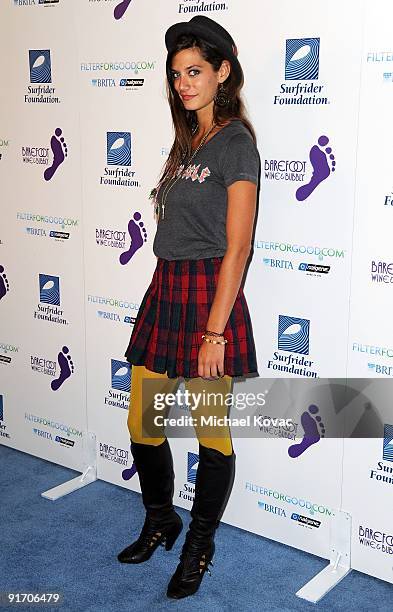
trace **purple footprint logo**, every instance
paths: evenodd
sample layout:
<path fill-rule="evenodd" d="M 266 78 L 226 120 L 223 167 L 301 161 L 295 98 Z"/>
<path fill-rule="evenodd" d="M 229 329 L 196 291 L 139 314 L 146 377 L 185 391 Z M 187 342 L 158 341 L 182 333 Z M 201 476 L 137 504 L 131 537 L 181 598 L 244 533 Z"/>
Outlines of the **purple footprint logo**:
<path fill-rule="evenodd" d="M 324 437 L 325 431 L 325 427 L 319 415 L 316 414 L 320 411 L 316 405 L 310 405 L 307 411 L 304 412 L 301 417 L 301 422 L 304 432 L 303 440 L 299 443 L 291 445 L 288 449 L 288 453 L 291 458 L 296 458 L 303 454 L 310 446 L 320 441 L 321 437 Z"/>
<path fill-rule="evenodd" d="M 51 166 L 47 168 L 44 172 L 44 177 L 47 182 L 53 177 L 55 173 L 58 168 L 63 162 L 68 153 L 68 149 L 63 136 L 61 136 L 62 132 L 61 128 L 56 128 L 55 133 L 52 135 L 50 143 L 53 155 L 53 162 Z"/>
<path fill-rule="evenodd" d="M 114 18 L 117 20 L 122 18 L 125 13 L 131 2 L 131 0 L 123 0 L 115 7 L 114 12 Z"/>
<path fill-rule="evenodd" d="M 70 349 L 66 346 L 62 346 L 62 351 L 58 353 L 58 362 L 60 369 L 59 377 L 51 382 L 51 387 L 53 391 L 57 391 L 65 381 L 65 380 L 69 378 L 74 371 L 74 365 L 70 355 L 68 354 Z"/>
<path fill-rule="evenodd" d="M 318 138 L 318 145 L 313 145 L 310 151 L 309 157 L 313 170 L 312 177 L 308 183 L 298 188 L 296 192 L 296 199 L 299 201 L 305 201 L 321 183 L 328 178 L 331 173 L 335 171 L 336 162 L 335 157 L 330 146 L 326 146 L 329 142 L 329 138 L 323 135 Z"/>
<path fill-rule="evenodd" d="M 122 471 L 122 476 L 123 480 L 127 481 L 131 479 L 135 474 L 137 471 L 137 469 L 134 460 L 130 468 L 126 468 L 126 469 Z"/>
<path fill-rule="evenodd" d="M 4 268 L 1 264 L 0 267 L 0 299 L 2 299 L 6 294 L 9 290 L 9 283 L 6 275 L 4 272 Z"/>
<path fill-rule="evenodd" d="M 147 241 L 147 232 L 145 227 L 143 221 L 141 221 L 141 215 L 138 211 L 134 213 L 133 218 L 129 221 L 128 226 L 128 231 L 131 239 L 131 243 L 130 248 L 122 253 L 119 258 L 120 263 L 123 265 L 127 264 L 136 252 L 136 251 L 142 247 L 143 243 Z"/>

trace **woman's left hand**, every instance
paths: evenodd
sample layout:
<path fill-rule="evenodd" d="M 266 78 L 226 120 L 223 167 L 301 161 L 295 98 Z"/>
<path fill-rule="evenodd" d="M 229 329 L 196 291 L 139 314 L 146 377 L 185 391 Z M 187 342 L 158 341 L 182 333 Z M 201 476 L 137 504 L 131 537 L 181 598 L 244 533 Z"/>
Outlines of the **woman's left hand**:
<path fill-rule="evenodd" d="M 198 376 L 208 380 L 216 380 L 224 375 L 224 363 L 225 345 L 209 343 L 203 341 L 199 349 L 198 358 Z"/>

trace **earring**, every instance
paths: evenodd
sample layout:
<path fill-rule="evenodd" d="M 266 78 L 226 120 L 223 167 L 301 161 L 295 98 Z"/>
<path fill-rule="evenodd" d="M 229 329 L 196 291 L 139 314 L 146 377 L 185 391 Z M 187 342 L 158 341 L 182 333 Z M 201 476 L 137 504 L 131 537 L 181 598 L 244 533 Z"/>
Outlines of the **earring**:
<path fill-rule="evenodd" d="M 229 98 L 227 93 L 222 83 L 220 83 L 217 89 L 216 93 L 214 97 L 214 101 L 217 106 L 222 107 L 228 106 L 229 102 Z"/>

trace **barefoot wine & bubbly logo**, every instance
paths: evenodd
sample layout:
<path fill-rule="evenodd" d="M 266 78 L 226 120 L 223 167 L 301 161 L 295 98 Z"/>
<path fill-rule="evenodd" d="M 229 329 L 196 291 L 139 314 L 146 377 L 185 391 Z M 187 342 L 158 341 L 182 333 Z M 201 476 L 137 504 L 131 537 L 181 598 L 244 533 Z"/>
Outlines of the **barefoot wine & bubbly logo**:
<path fill-rule="evenodd" d="M 121 19 L 124 15 L 129 7 L 131 3 L 131 0 L 120 0 L 122 1 L 118 1 L 114 9 L 113 14 L 114 18 L 117 20 Z"/>
<path fill-rule="evenodd" d="M 121 476 L 122 480 L 128 482 L 137 472 L 136 466 L 131 451 L 131 445 L 129 450 L 116 446 L 118 445 L 100 441 L 99 444 L 99 457 L 103 460 L 112 462 L 112 464 L 116 464 L 121 470 Z"/>
<path fill-rule="evenodd" d="M 96 244 L 99 246 L 121 249 L 122 251 L 119 256 L 119 262 L 122 266 L 128 264 L 137 251 L 147 242 L 147 231 L 139 211 L 135 211 L 132 216 L 127 225 L 127 231 L 120 229 L 113 229 L 101 227 L 95 229 Z"/>
<path fill-rule="evenodd" d="M 39 355 L 30 355 L 30 364 L 33 371 L 53 377 L 52 378 L 50 386 L 53 391 L 57 391 L 63 386 L 64 382 L 72 376 L 75 370 L 74 363 L 71 356 L 69 347 L 64 345 L 59 352 L 57 356 L 57 360 L 53 360 L 45 356 Z"/>
<path fill-rule="evenodd" d="M 44 181 L 50 181 L 68 156 L 68 149 L 61 128 L 57 127 L 52 134 L 50 138 L 50 146 L 34 145 L 28 145 L 22 146 L 22 163 L 46 166 L 43 175 Z"/>
<path fill-rule="evenodd" d="M 336 166 L 336 161 L 329 137 L 321 134 L 316 143 L 312 144 L 309 150 L 309 163 L 303 160 L 267 159 L 264 160 L 264 176 L 266 180 L 281 181 L 288 181 L 303 184 L 296 189 L 295 197 L 298 202 L 302 202 L 309 198 L 317 188 L 335 172 Z M 312 172 L 309 176 L 310 165 Z"/>
<path fill-rule="evenodd" d="M 7 276 L 6 271 L 3 265 L 0 265 L 0 300 L 1 300 L 6 296 L 10 289 L 10 284 Z"/>

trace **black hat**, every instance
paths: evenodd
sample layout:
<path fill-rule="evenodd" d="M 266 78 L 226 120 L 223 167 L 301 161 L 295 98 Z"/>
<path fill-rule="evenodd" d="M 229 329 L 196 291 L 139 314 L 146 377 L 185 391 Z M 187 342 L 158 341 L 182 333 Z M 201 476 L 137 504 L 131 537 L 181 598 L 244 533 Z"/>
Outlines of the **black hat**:
<path fill-rule="evenodd" d="M 194 34 L 217 47 L 230 62 L 233 71 L 238 81 L 242 80 L 243 73 L 239 62 L 237 58 L 238 53 L 237 48 L 231 36 L 220 24 L 209 18 L 201 15 L 197 15 L 188 22 L 182 22 L 172 25 L 167 31 L 165 35 L 165 42 L 168 53 L 168 57 L 175 49 L 176 42 L 179 36 L 183 34 Z"/>

